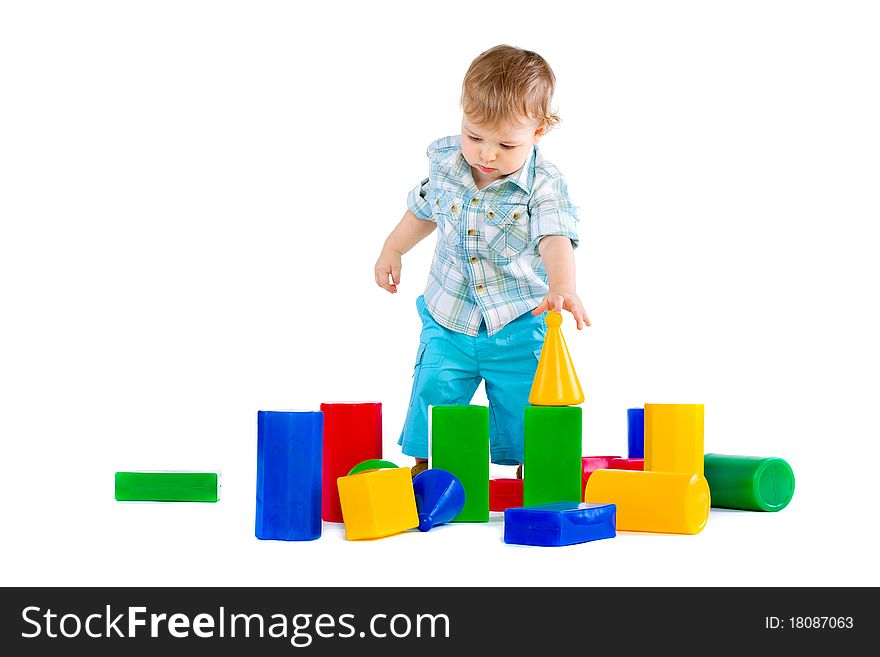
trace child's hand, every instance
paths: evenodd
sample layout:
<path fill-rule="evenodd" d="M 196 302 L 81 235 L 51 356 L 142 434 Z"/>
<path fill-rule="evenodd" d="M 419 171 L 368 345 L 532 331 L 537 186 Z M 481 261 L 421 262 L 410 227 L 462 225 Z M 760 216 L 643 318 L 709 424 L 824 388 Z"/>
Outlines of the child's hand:
<path fill-rule="evenodd" d="M 397 292 L 397 286 L 400 282 L 400 274 L 402 266 L 401 261 L 401 254 L 398 252 L 386 247 L 382 251 L 375 265 L 374 270 L 376 283 L 381 287 L 393 294 Z"/>
<path fill-rule="evenodd" d="M 579 330 L 586 326 L 591 326 L 591 323 L 578 296 L 574 292 L 560 291 L 555 291 L 551 289 L 536 309 L 532 311 L 532 315 L 539 315 L 544 312 L 550 310 L 554 310 L 559 313 L 564 309 L 570 312 L 576 321 Z"/>

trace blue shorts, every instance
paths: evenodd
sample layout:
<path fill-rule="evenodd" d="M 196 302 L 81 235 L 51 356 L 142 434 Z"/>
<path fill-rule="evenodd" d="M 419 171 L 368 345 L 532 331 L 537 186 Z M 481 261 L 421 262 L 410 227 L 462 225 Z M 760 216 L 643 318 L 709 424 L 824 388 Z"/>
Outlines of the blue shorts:
<path fill-rule="evenodd" d="M 405 423 L 398 443 L 405 455 L 422 458 L 428 458 L 428 405 L 465 405 L 470 403 L 481 381 L 485 379 L 485 388 L 489 406 L 490 456 L 493 463 L 505 466 L 523 462 L 523 434 L 524 414 L 543 344 L 546 327 L 543 314 L 536 316 L 527 313 L 514 320 L 493 336 L 489 337 L 484 324 L 476 337 L 449 330 L 437 323 L 427 309 L 424 298 L 420 296 L 416 303 L 423 325 L 414 368 L 412 391 Z"/>

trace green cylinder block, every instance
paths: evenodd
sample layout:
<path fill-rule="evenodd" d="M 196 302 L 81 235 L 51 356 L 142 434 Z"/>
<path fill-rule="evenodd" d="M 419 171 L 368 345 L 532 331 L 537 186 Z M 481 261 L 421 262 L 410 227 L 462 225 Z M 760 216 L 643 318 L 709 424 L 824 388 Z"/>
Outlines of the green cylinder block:
<path fill-rule="evenodd" d="M 711 503 L 713 507 L 760 511 L 778 511 L 786 507 L 793 496 L 795 485 L 794 473 L 788 463 L 781 458 L 709 454 L 704 455 L 704 474 L 709 484 L 711 493 Z"/>

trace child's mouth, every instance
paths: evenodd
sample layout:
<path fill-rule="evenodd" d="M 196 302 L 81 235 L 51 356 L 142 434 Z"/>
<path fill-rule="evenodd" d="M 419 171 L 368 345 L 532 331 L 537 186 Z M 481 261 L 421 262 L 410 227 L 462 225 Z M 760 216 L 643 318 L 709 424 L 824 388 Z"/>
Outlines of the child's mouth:
<path fill-rule="evenodd" d="M 486 173 L 490 173 L 496 170 L 495 168 L 491 168 L 485 167 L 481 165 L 478 165 L 478 167 L 482 172 Z"/>

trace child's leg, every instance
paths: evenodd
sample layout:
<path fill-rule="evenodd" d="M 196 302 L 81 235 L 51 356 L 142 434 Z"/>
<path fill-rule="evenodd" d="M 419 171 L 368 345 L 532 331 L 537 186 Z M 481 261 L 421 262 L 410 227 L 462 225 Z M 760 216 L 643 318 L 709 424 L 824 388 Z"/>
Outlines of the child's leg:
<path fill-rule="evenodd" d="M 492 462 L 505 465 L 518 465 L 523 463 L 524 425 L 524 408 L 530 404 L 528 400 L 541 351 L 545 332 L 543 316 L 534 317 L 527 313 L 512 322 L 481 346 L 480 359 L 480 374 L 485 380 L 490 412 L 490 438 Z M 518 468 L 518 477 L 523 472 Z"/>
<path fill-rule="evenodd" d="M 468 340 L 474 340 L 469 336 L 453 332 L 439 325 L 427 311 L 423 300 L 420 296 L 417 303 L 423 326 L 414 369 L 412 390 L 407 414 L 398 444 L 402 446 L 403 454 L 415 457 L 419 461 L 426 461 L 428 456 L 428 405 L 469 404 L 480 382 L 477 372 L 477 365 L 473 357 L 473 349 L 469 348 Z"/>

